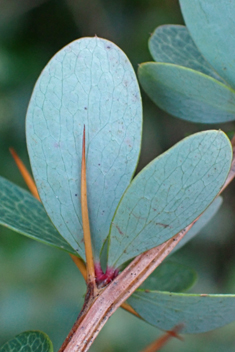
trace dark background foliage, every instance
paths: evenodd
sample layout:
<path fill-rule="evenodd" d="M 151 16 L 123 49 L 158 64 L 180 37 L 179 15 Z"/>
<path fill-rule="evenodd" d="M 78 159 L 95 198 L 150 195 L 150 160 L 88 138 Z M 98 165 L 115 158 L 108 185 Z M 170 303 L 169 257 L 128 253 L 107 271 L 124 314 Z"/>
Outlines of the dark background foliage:
<path fill-rule="evenodd" d="M 149 36 L 158 25 L 170 23 L 184 24 L 177 0 L 121 0 L 115 1 L 99 0 L 0 0 L 0 174 L 21 186 L 26 187 L 10 155 L 8 147 L 14 147 L 29 169 L 29 164 L 26 147 L 24 127 L 27 105 L 35 82 L 44 66 L 55 53 L 69 42 L 83 36 L 92 36 L 96 35 L 112 40 L 126 53 L 136 70 L 139 63 L 151 60 L 147 44 Z M 18 235 L 7 229 L 0 227 L 0 345 L 16 334 L 29 329 L 40 329 L 47 333 L 52 340 L 56 351 L 68 333 L 82 305 L 85 287 L 80 274 L 67 254 L 43 245 Z M 207 226 L 198 237 L 174 256 L 178 261 L 188 264 L 199 272 L 199 280 L 192 292 L 213 293 L 235 293 L 235 268 L 234 209 L 235 205 L 234 196 L 235 186 L 231 185 L 224 195 L 224 204 L 212 223 Z M 142 91 L 144 111 L 144 123 L 143 146 L 138 171 L 155 157 L 189 134 L 208 128 L 221 128 L 226 132 L 231 132 L 234 128 L 234 123 L 208 126 L 185 122 L 168 115 L 156 107 Z M 138 351 L 162 333 L 127 313 L 119 309 L 102 331 L 90 351 L 100 351 Z M 210 333 L 185 337 L 185 343 L 174 339 L 162 350 L 167 351 L 211 351 L 234 351 L 234 335 L 235 323 Z"/>

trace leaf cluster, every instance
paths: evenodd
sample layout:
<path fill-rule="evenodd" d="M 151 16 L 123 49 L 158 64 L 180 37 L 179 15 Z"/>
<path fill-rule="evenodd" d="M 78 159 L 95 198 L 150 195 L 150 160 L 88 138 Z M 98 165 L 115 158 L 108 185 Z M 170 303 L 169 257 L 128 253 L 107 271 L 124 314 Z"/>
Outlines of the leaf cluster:
<path fill-rule="evenodd" d="M 217 212 L 222 202 L 218 196 L 227 178 L 231 165 L 233 153 L 230 141 L 222 131 L 210 130 L 189 136 L 155 159 L 134 177 L 141 146 L 142 118 L 142 105 L 138 83 L 133 69 L 125 54 L 114 43 L 95 37 L 76 40 L 59 51 L 46 66 L 36 83 L 29 105 L 26 122 L 27 145 L 34 177 L 41 202 L 26 191 L 0 177 L 0 223 L 23 235 L 63 250 L 78 258 L 85 267 L 86 259 L 84 244 L 80 187 L 81 179 L 82 131 L 86 127 L 86 158 L 88 206 L 95 266 L 102 264 L 102 270 L 122 271 L 129 262 L 142 253 L 163 244 L 200 217 L 175 250 L 179 248 L 197 234 Z M 231 13 L 235 14 L 235 6 L 228 0 L 222 3 L 216 0 L 217 7 L 209 0 L 198 0 L 192 3 L 185 0 L 180 0 L 187 27 L 171 25 L 158 27 L 150 38 L 149 47 L 155 62 L 141 64 L 138 73 L 141 84 L 152 100 L 163 109 L 177 117 L 194 122 L 208 123 L 227 122 L 235 119 L 235 71 L 232 48 L 235 43 L 230 31 L 234 26 Z M 234 295 L 189 294 L 185 293 L 195 282 L 196 274 L 193 270 L 173 261 L 167 261 L 160 265 L 127 301 L 143 320 L 161 329 L 169 330 L 179 323 L 184 324 L 183 333 L 195 333 L 208 331 L 233 321 L 235 312 Z M 43 351 L 53 351 L 48 338 L 39 332 L 27 332 L 17 336 L 2 347 L 0 352 L 18 351 L 20 344 L 27 350 L 35 350 L 35 345 L 45 344 Z"/>

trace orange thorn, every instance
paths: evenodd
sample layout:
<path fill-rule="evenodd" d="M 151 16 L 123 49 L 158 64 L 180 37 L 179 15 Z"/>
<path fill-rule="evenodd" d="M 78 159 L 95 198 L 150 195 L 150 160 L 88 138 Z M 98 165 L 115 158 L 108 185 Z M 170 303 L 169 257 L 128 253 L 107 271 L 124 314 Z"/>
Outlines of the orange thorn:
<path fill-rule="evenodd" d="M 41 201 L 37 190 L 36 185 L 25 166 L 13 148 L 9 148 L 10 151 L 17 165 L 19 170 L 25 181 L 29 189 L 34 197 Z M 83 261 L 83 260 L 78 257 L 74 255 L 70 254 L 71 257 L 77 267 L 80 271 L 84 279 L 87 280 L 87 273 L 86 266 Z M 120 306 L 124 309 L 129 312 L 138 317 L 140 317 L 136 311 L 128 304 L 125 302 Z M 83 144 L 83 151 L 85 157 L 85 127 L 84 125 Z M 86 180 L 86 176 L 85 174 L 85 178 Z"/>
<path fill-rule="evenodd" d="M 23 163 L 13 148 L 9 148 L 10 151 L 18 167 L 18 168 L 26 183 L 26 184 L 34 197 L 40 201 L 41 201 L 37 190 L 36 185 L 33 180 L 31 176 Z M 74 262 L 80 271 L 85 280 L 86 280 L 86 267 L 83 261 L 79 258 L 74 255 L 70 254 L 71 257 Z"/>
<path fill-rule="evenodd" d="M 179 324 L 173 329 L 169 331 L 168 331 L 162 336 L 151 344 L 145 349 L 141 352 L 154 352 L 159 351 L 159 349 L 163 347 L 172 337 L 175 337 L 181 340 L 183 340 L 183 338 L 178 335 L 178 332 L 183 329 L 183 324 Z"/>
<path fill-rule="evenodd" d="M 87 277 L 86 266 L 82 259 L 81 259 L 78 257 L 72 254 L 70 254 L 70 255 L 76 266 L 77 266 L 81 273 L 85 281 L 87 280 Z"/>
<path fill-rule="evenodd" d="M 141 318 L 139 315 L 128 303 L 124 302 L 123 302 L 121 306 L 122 308 L 136 316 L 140 318 Z"/>
<path fill-rule="evenodd" d="M 87 195 L 86 172 L 85 146 L 85 124 L 84 126 L 83 134 L 82 155 L 81 180 L 81 207 L 82 215 L 83 231 L 85 247 L 85 251 L 87 267 L 87 285 L 92 284 L 94 288 L 95 286 L 96 288 L 95 273 L 93 257 L 92 246 L 90 230 L 88 210 Z"/>
<path fill-rule="evenodd" d="M 16 164 L 17 164 L 18 168 L 26 183 L 32 195 L 40 201 L 40 198 L 35 184 L 31 176 L 21 160 L 13 148 L 9 148 L 10 152 L 14 159 Z"/>

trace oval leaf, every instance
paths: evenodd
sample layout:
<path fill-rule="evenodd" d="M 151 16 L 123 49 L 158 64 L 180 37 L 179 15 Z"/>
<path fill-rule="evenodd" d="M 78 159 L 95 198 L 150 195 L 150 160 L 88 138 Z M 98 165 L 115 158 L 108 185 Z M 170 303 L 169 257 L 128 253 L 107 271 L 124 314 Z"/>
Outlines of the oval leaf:
<path fill-rule="evenodd" d="M 234 90 L 209 76 L 197 71 L 177 65 L 161 63 L 153 63 L 149 62 L 140 65 L 138 72 L 139 77 L 142 87 L 152 100 L 162 109 L 175 116 L 192 122 L 207 123 L 229 122 L 235 119 L 235 92 Z"/>
<path fill-rule="evenodd" d="M 76 40 L 59 51 L 47 65 L 36 83 L 28 109 L 26 125 L 27 143 L 34 176 L 41 199 L 49 216 L 59 232 L 81 256 L 85 260 L 80 203 L 80 184 L 83 126 L 86 125 L 86 150 L 87 172 L 88 202 L 92 238 L 95 249 L 95 257 L 98 257 L 104 242 L 108 234 L 112 217 L 123 193 L 130 182 L 138 160 L 141 140 L 142 114 L 141 98 L 136 77 L 132 67 L 125 54 L 114 44 L 106 40 L 95 37 Z"/>
<path fill-rule="evenodd" d="M 149 46 L 150 52 L 152 56 L 155 61 L 160 62 L 170 63 L 190 68 L 194 70 L 199 71 L 216 79 L 223 82 L 221 78 L 208 63 L 201 54 L 191 37 L 190 34 L 185 26 L 177 25 L 164 25 L 157 28 L 156 29 L 150 38 L 149 42 Z"/>
<path fill-rule="evenodd" d="M 178 250 L 188 242 L 200 232 L 204 226 L 206 226 L 209 222 L 214 216 L 220 208 L 221 205 L 223 200 L 222 197 L 217 197 L 213 202 L 206 210 L 201 216 L 199 219 L 187 233 L 183 238 L 172 251 L 171 254 Z"/>
<path fill-rule="evenodd" d="M 180 292 L 185 291 L 192 287 L 195 282 L 197 278 L 197 273 L 192 269 L 182 264 L 176 262 L 170 261 L 166 261 L 168 262 L 164 262 L 159 266 L 154 271 L 143 283 L 138 290 L 142 290 L 146 291 L 153 290 L 157 290 L 175 292 Z"/>
<path fill-rule="evenodd" d="M 142 170 L 132 182 L 125 193 L 118 207 L 112 222 L 109 247 L 109 266 L 118 267 L 128 260 L 149 249 L 157 246 L 169 239 L 188 225 L 205 210 L 217 195 L 225 181 L 231 166 L 232 152 L 230 141 L 223 132 L 211 130 L 195 134 L 183 140 L 153 161 Z"/>
<path fill-rule="evenodd" d="M 145 321 L 163 330 L 170 330 L 175 326 L 179 324 L 183 324 L 182 333 L 200 333 L 209 331 L 225 325 L 235 320 L 235 295 L 185 294 L 153 291 L 147 292 L 136 291 L 127 301 Z"/>
<path fill-rule="evenodd" d="M 52 343 L 49 338 L 45 333 L 38 331 L 26 331 L 16 336 L 1 347 L 0 348 L 0 352 L 53 352 L 53 348 Z"/>
<path fill-rule="evenodd" d="M 235 14 L 235 5 L 234 1 L 228 0 L 195 0 L 197 1 L 180 0 L 180 3 L 182 11 L 186 24 L 193 39 L 200 51 L 205 58 L 214 68 L 219 74 L 222 77 L 235 89 L 235 56 L 234 52 L 235 44 L 235 20 L 234 22 Z"/>
<path fill-rule="evenodd" d="M 28 192 L 5 179 L 0 176 L 0 224 L 1 224 L 19 233 L 43 243 L 66 251 L 75 255 L 77 255 L 77 253 L 64 239 L 55 228 L 48 217 L 41 203 Z"/>

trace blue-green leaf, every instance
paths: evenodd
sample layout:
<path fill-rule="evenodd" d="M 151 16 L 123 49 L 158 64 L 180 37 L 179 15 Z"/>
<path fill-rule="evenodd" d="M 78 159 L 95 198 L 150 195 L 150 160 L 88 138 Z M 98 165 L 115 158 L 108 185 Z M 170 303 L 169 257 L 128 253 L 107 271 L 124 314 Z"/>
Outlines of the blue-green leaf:
<path fill-rule="evenodd" d="M 0 224 L 1 224 L 19 233 L 43 243 L 66 251 L 75 255 L 77 255 L 77 253 L 63 238 L 54 227 L 46 213 L 41 203 L 31 195 L 31 194 L 5 179 L 0 176 Z"/>
<path fill-rule="evenodd" d="M 182 333 L 200 333 L 209 331 L 225 325 L 235 320 L 235 295 L 215 295 L 185 294 L 165 292 L 155 291 L 146 292 L 136 291 L 127 301 L 145 321 L 163 330 L 169 330 L 179 324 L 183 324 Z"/>
<path fill-rule="evenodd" d="M 172 148 L 154 160 L 142 170 L 132 182 L 125 193 L 118 207 L 112 222 L 110 237 L 108 262 L 109 266 L 118 267 L 128 260 L 149 249 L 157 246 L 166 241 L 188 225 L 206 209 L 216 196 L 222 187 L 230 169 L 232 157 L 232 151 L 230 141 L 223 132 L 211 130 L 195 134 L 181 141 Z"/>
<path fill-rule="evenodd" d="M 194 41 L 202 54 L 205 58 L 224 79 L 235 89 L 235 55 L 234 51 L 235 45 L 235 20 L 235 2 L 230 0 L 196 0 L 192 1 L 184 0 L 180 0 L 180 4 L 187 27 Z"/>
<path fill-rule="evenodd" d="M 184 67 L 172 64 L 148 62 L 140 65 L 138 72 L 139 77 L 142 87 L 152 100 L 161 108 L 171 114 L 182 119 L 194 122 L 207 123 L 229 122 L 235 119 L 235 91 L 226 85 L 211 77 L 200 72 Z"/>
<path fill-rule="evenodd" d="M 180 292 L 185 291 L 192 287 L 195 282 L 197 278 L 197 273 L 192 269 L 182 264 L 176 262 L 170 261 L 166 261 L 156 268 L 152 274 L 145 280 L 138 290 L 157 290 L 175 292 Z"/>
<path fill-rule="evenodd" d="M 83 126 L 86 125 L 86 150 L 88 202 L 92 239 L 97 260 L 108 233 L 112 217 L 123 193 L 129 184 L 135 170 L 139 155 L 142 124 L 142 109 L 140 93 L 136 77 L 132 67 L 125 54 L 114 44 L 106 40 L 95 37 L 76 40 L 65 47 L 54 56 L 44 69 L 35 86 L 28 109 L 26 125 L 28 150 L 34 176 L 41 199 L 48 214 L 57 229 L 73 248 L 78 250 L 79 255 L 85 260 L 80 203 L 80 186 L 82 139 Z"/>
<path fill-rule="evenodd" d="M 175 252 L 183 246 L 201 231 L 203 227 L 207 225 L 207 224 L 214 216 L 220 208 L 221 205 L 223 200 L 222 197 L 217 197 L 213 202 L 206 210 L 201 216 L 199 219 L 188 232 L 183 238 L 177 245 L 171 253 Z"/>
<path fill-rule="evenodd" d="M 53 352 L 53 348 L 52 343 L 49 338 L 45 333 L 38 331 L 26 331 L 14 337 L 14 338 L 7 342 L 1 347 L 0 348 L 0 352 Z"/>
<path fill-rule="evenodd" d="M 217 74 L 204 58 L 196 46 L 186 27 L 179 25 L 164 25 L 156 28 L 156 29 L 150 38 L 149 43 L 149 48 L 152 56 L 155 61 L 160 62 L 170 63 L 190 68 L 194 70 L 199 71 L 216 79 L 222 81 L 221 77 Z"/>

